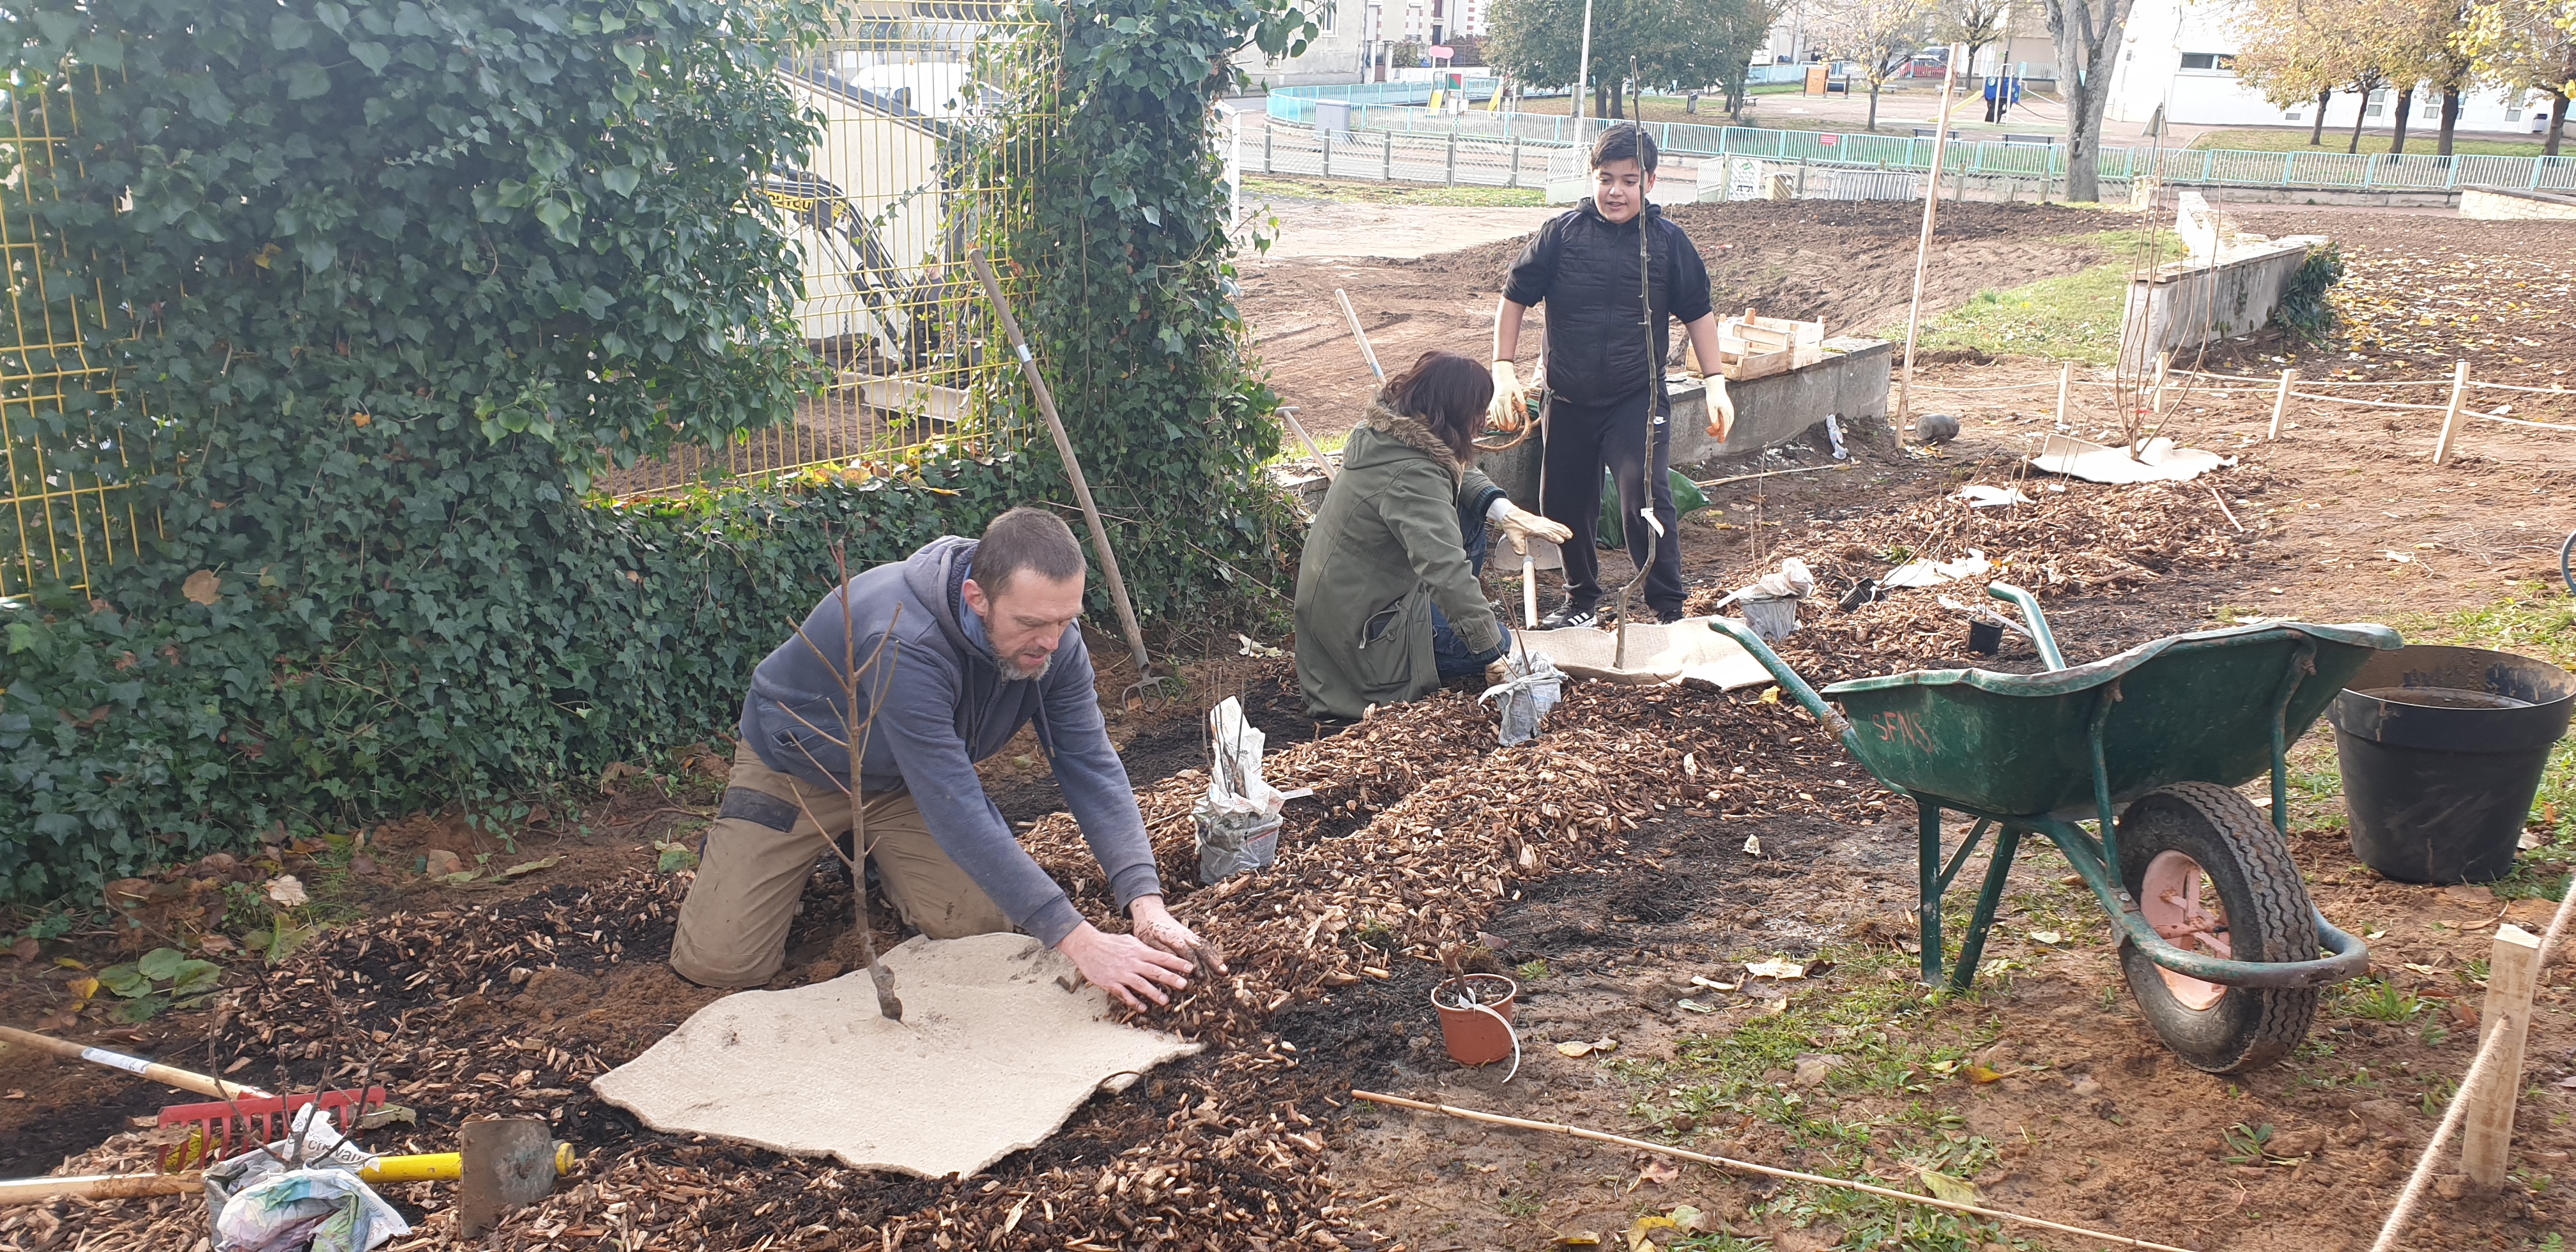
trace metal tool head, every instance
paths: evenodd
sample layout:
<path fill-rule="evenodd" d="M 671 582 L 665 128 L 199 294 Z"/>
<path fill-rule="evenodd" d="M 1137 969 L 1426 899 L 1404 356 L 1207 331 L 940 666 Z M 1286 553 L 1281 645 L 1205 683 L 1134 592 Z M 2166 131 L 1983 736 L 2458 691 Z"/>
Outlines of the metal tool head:
<path fill-rule="evenodd" d="M 1178 697 L 1178 680 L 1170 676 L 1149 674 L 1140 680 L 1121 689 L 1120 700 L 1123 707 L 1132 696 L 1137 703 L 1148 709 L 1165 706 Z"/>
<path fill-rule="evenodd" d="M 892 971 L 880 962 L 871 965 L 869 972 L 880 1012 L 883 1017 L 898 1022 L 902 1021 L 904 1009 L 902 1002 L 895 992 L 895 977 Z"/>
<path fill-rule="evenodd" d="M 558 1171 L 557 1149 L 546 1123 L 538 1119 L 516 1118 L 466 1123 L 460 1131 L 461 1170 L 456 1204 L 458 1236 L 471 1239 L 493 1228 L 506 1216 L 549 1195 Z"/>

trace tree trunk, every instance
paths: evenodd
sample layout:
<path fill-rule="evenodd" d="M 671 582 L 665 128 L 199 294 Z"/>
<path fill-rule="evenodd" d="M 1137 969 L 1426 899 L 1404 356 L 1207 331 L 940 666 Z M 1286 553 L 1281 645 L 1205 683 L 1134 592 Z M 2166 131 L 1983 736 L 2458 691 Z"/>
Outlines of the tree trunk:
<path fill-rule="evenodd" d="M 2046 0 L 2048 24 L 2057 56 L 2060 91 L 2066 107 L 2067 167 L 2067 200 L 2093 203 L 2100 199 L 2099 148 L 2112 71 L 2124 42 L 2121 34 L 2130 8 L 2126 0 L 2103 0 L 2096 12 L 2090 0 Z"/>
<path fill-rule="evenodd" d="M 1700 97 L 1700 92 L 1695 89 L 1688 92 L 1686 96 L 1686 115 L 1696 115 L 1697 107 Z"/>
<path fill-rule="evenodd" d="M 2560 155 L 2562 134 L 2569 110 L 2570 98 L 2562 94 L 2555 96 L 2543 149 L 2543 156 L 2554 157 Z"/>
<path fill-rule="evenodd" d="M 1880 85 L 1874 80 L 1870 85 L 1870 100 L 1868 112 L 1866 129 L 1870 132 L 1874 133 L 1876 129 L 1876 120 L 1879 103 Z"/>
<path fill-rule="evenodd" d="M 1592 116 L 1596 118 L 1605 118 L 1610 116 L 1606 84 L 1596 81 L 1592 86 Z"/>
<path fill-rule="evenodd" d="M 2357 154 L 2359 141 L 2366 121 L 2369 99 L 2372 89 L 2365 84 L 2357 90 L 2356 119 L 2349 138 L 2347 154 Z"/>
<path fill-rule="evenodd" d="M 2410 84 L 2396 99 L 2393 120 L 2393 133 L 2390 151 L 2392 155 L 2403 154 L 2414 89 Z"/>
<path fill-rule="evenodd" d="M 2457 86 L 2444 89 L 2440 118 L 2437 151 L 2438 155 L 2447 157 L 2454 154 L 2454 136 L 2462 104 L 2462 93 Z"/>
<path fill-rule="evenodd" d="M 2322 133 L 2327 107 L 2333 94 L 2331 88 L 2320 90 L 2317 100 L 2317 107 L 2309 146 L 2322 146 Z"/>

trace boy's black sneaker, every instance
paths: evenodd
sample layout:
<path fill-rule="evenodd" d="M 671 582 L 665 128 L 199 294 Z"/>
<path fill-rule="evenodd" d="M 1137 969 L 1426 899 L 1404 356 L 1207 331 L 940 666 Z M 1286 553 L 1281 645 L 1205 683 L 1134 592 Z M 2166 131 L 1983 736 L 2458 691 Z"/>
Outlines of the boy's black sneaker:
<path fill-rule="evenodd" d="M 1686 609 L 1679 607 L 1655 609 L 1658 622 L 1662 624 L 1672 624 L 1682 620 L 1687 616 Z"/>
<path fill-rule="evenodd" d="M 1593 628 L 1601 625 L 1601 617 L 1596 608 L 1589 607 L 1581 608 L 1569 604 L 1550 613 L 1541 619 L 1540 628 L 1544 630 L 1553 630 L 1573 628 Z"/>

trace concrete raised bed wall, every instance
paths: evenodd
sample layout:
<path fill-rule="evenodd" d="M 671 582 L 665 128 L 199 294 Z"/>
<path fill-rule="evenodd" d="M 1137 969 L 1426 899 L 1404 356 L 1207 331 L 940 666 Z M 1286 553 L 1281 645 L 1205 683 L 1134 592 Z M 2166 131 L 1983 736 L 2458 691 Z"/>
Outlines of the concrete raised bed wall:
<path fill-rule="evenodd" d="M 2576 195 L 2560 193 L 2478 189 L 2468 189 L 2461 194 L 2460 215 L 2464 218 L 2484 220 L 2576 220 Z"/>
<path fill-rule="evenodd" d="M 2257 330 L 2265 324 L 2313 246 L 2327 242 L 2323 237 L 2299 236 L 2253 246 L 2214 262 L 2186 261 L 2164 265 L 2153 276 L 2132 281 L 2123 316 L 2121 370 L 2148 371 L 2160 354 L 2178 349 L 2190 349 Z"/>
<path fill-rule="evenodd" d="M 1728 384 L 1737 417 L 1728 439 L 1722 443 L 1705 432 L 1709 421 L 1706 386 L 1698 381 L 1668 383 L 1673 406 L 1671 465 L 1686 468 L 1723 457 L 1755 452 L 1791 442 L 1830 416 L 1840 416 L 1848 432 L 1858 424 L 1886 421 L 1894 345 L 1886 340 L 1849 337 L 1825 340 L 1828 355 L 1815 364 L 1758 379 Z M 1536 434 L 1516 448 L 1480 457 L 1479 466 L 1521 507 L 1536 511 L 1544 439 Z"/>

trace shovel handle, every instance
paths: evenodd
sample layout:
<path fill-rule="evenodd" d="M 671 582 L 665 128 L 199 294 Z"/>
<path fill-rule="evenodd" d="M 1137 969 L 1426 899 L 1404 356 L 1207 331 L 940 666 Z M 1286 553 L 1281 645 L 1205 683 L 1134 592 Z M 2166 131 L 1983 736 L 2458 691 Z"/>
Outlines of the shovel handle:
<path fill-rule="evenodd" d="M 46 1177 L 0 1180 L 0 1206 L 38 1203 L 57 1198 L 104 1199 L 136 1198 L 185 1194 L 197 1191 L 203 1186 L 201 1172 L 169 1174 L 122 1174 Z"/>
<path fill-rule="evenodd" d="M 211 1076 L 152 1062 L 136 1057 L 0 1025 L 0 1042 L 12 1043 L 61 1056 L 131 1073 L 166 1085 L 220 1099 L 257 1098 L 271 1095 L 267 1091 L 228 1082 Z"/>

